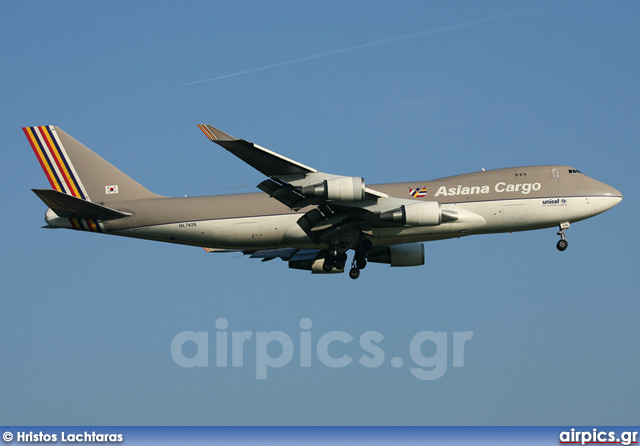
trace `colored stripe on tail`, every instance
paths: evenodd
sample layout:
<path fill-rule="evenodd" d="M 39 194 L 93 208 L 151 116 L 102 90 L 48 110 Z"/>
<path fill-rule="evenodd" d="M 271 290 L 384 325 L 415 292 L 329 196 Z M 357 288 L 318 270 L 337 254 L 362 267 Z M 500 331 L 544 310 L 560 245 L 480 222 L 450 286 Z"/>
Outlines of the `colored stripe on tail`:
<path fill-rule="evenodd" d="M 53 189 L 60 192 L 85 200 L 90 200 L 90 199 L 82 183 L 53 126 L 37 126 L 33 127 L 25 127 L 23 130 L 29 141 L 33 150 Z"/>
<path fill-rule="evenodd" d="M 69 221 L 71 225 L 72 229 L 79 230 L 94 232 L 105 232 L 103 224 L 92 219 L 86 219 L 70 218 Z"/>

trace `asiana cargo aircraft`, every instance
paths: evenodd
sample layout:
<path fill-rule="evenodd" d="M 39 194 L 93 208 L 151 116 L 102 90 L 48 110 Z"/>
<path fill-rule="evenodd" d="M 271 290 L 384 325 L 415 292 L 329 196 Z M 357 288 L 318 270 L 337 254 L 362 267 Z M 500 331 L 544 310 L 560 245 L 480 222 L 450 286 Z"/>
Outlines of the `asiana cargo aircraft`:
<path fill-rule="evenodd" d="M 557 165 L 516 167 L 482 171 L 432 180 L 366 186 L 363 178 L 324 173 L 243 139 L 237 139 L 207 124 L 198 126 L 208 139 L 222 147 L 265 175 L 266 179 L 257 186 L 262 192 L 241 194 L 173 198 L 157 195 L 139 184 L 56 126 L 24 127 L 24 132 L 52 188 L 33 190 L 48 207 L 45 216 L 47 227 L 73 229 L 202 247 L 209 252 L 240 252 L 266 261 L 278 258 L 288 262 L 289 267 L 314 273 L 343 273 L 347 264 L 349 250 L 354 250 L 348 275 L 355 280 L 370 261 L 397 267 L 421 266 L 425 263 L 423 242 L 480 234 L 499 233 L 559 227 L 557 249 L 563 251 L 568 247 L 565 232 L 571 224 L 599 214 L 618 204 L 623 195 L 614 188 L 585 175 L 573 167 Z"/>

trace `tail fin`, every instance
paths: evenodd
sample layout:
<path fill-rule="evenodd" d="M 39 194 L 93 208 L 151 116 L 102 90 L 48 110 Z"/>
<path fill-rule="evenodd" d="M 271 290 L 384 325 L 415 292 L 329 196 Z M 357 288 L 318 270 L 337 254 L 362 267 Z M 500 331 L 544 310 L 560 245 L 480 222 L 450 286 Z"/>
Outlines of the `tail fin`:
<path fill-rule="evenodd" d="M 160 197 L 144 187 L 70 136 L 59 128 L 54 126 L 23 127 L 24 132 L 34 152 L 53 189 L 59 192 L 84 200 L 96 202 L 110 202 L 132 200 L 144 198 L 155 198 Z"/>

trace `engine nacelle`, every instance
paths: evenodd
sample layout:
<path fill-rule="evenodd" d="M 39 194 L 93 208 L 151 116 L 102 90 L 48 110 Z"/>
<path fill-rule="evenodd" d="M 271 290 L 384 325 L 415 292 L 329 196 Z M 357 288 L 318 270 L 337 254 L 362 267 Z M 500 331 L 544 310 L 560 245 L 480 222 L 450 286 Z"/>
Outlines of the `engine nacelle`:
<path fill-rule="evenodd" d="M 392 245 L 381 250 L 370 253 L 367 257 L 368 261 L 376 263 L 383 263 L 388 264 L 393 267 L 402 267 L 421 266 L 425 264 L 424 244 L 420 243 L 409 243 L 411 244 Z"/>
<path fill-rule="evenodd" d="M 331 271 L 327 272 L 323 270 L 324 259 L 317 259 L 315 260 L 301 260 L 289 261 L 289 268 L 310 271 L 314 274 L 328 274 L 343 273 L 345 269 L 338 269 L 334 267 Z"/>
<path fill-rule="evenodd" d="M 363 178 L 359 177 L 339 177 L 326 180 L 321 183 L 309 186 L 302 187 L 302 195 L 322 197 L 329 200 L 340 201 L 363 201 L 365 197 L 365 183 Z"/>
<path fill-rule="evenodd" d="M 426 202 L 419 202 L 403 205 L 399 208 L 394 210 L 380 213 L 380 220 L 385 221 L 415 226 L 434 226 L 442 224 L 442 213 L 440 203 L 435 201 L 428 201 Z"/>

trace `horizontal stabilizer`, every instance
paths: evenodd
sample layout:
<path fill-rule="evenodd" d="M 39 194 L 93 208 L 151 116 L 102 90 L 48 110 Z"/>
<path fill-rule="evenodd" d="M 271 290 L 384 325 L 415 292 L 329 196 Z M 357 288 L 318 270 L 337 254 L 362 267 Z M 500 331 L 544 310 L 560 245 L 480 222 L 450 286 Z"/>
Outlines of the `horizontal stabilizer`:
<path fill-rule="evenodd" d="M 33 189 L 34 193 L 59 216 L 65 218 L 75 218 L 99 220 L 105 221 L 117 219 L 130 216 L 131 214 L 106 207 L 93 202 L 88 201 L 50 189 Z"/>

